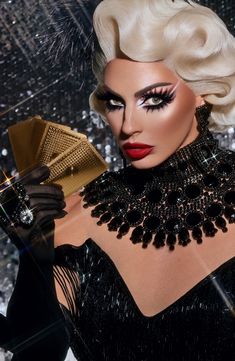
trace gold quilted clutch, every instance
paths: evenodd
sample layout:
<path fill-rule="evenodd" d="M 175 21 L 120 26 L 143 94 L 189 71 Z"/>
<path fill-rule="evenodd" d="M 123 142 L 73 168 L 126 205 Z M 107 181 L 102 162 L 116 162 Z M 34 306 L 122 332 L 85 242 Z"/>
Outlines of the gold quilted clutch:
<path fill-rule="evenodd" d="M 20 173 L 25 173 L 38 164 L 46 164 L 50 169 L 50 176 L 45 183 L 49 183 L 54 182 L 62 185 L 65 196 L 71 194 L 90 182 L 107 170 L 107 165 L 101 156 L 97 151 L 88 141 L 85 135 L 71 130 L 68 126 L 64 126 L 59 124 L 44 120 L 39 116 L 35 116 L 18 123 L 8 128 L 9 137 L 13 152 L 17 168 Z"/>

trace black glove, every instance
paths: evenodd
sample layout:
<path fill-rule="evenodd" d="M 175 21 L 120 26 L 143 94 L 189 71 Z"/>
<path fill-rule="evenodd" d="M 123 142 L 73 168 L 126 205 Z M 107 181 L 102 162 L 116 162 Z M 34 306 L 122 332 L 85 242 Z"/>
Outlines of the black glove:
<path fill-rule="evenodd" d="M 33 210 L 34 218 L 33 222 L 29 226 L 18 224 L 13 224 L 3 225 L 4 230 L 19 250 L 20 260 L 19 268 L 15 287 L 7 309 L 7 330 L 11 337 L 3 346 L 14 353 L 13 360 L 25 361 L 60 360 L 64 360 L 69 346 L 69 339 L 65 324 L 65 320 L 56 296 L 53 273 L 54 247 L 54 219 L 63 217 L 66 213 L 63 210 L 65 204 L 63 198 L 63 193 L 61 187 L 54 185 L 44 185 L 40 183 L 48 178 L 49 174 L 49 170 L 47 166 L 42 166 L 35 169 L 20 180 L 24 186 L 29 198 L 29 208 Z"/>
<path fill-rule="evenodd" d="M 3 191 L 4 197 L 3 208 L 8 216 L 11 217 L 11 213 L 14 209 L 14 203 L 16 203 L 19 197 L 16 191 L 14 192 L 17 183 L 21 183 L 24 187 L 29 198 L 26 207 L 33 211 L 34 216 L 34 220 L 30 226 L 24 225 L 19 222 L 12 222 L 8 221 L 6 225 L 0 221 L 0 224 L 9 237 L 19 250 L 21 255 L 25 252 L 34 257 L 39 262 L 52 263 L 54 258 L 54 245 L 53 241 L 54 219 L 63 217 L 67 214 L 63 209 L 65 206 L 64 197 L 61 186 L 55 184 L 47 185 L 39 184 L 49 178 L 49 168 L 46 166 L 42 166 L 35 169 L 25 176 L 18 182 L 13 183 L 12 187 L 8 187 Z"/>

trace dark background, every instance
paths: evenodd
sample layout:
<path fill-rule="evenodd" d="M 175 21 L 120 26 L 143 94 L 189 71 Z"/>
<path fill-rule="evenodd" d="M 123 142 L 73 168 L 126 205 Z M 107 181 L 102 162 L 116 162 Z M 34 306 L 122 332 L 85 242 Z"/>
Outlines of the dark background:
<path fill-rule="evenodd" d="M 113 142 L 107 129 L 103 129 L 103 124 L 95 114 L 89 111 L 88 97 L 94 87 L 95 83 L 91 70 L 91 58 L 93 34 L 92 29 L 92 14 L 99 0 L 7 0 L 0 2 L 0 72 L 1 76 L 0 91 L 0 130 L 1 134 L 0 153 L 0 169 L 14 172 L 14 164 L 8 142 L 7 129 L 10 125 L 25 119 L 31 115 L 39 114 L 46 119 L 70 125 L 74 129 L 78 129 L 88 134 L 91 140 L 102 152 L 108 162 L 119 165 L 116 155 Z M 206 0 L 199 3 L 209 6 L 221 16 L 232 33 L 235 34 L 235 2 L 231 0 Z"/>
<path fill-rule="evenodd" d="M 8 140 L 7 127 L 32 115 L 39 114 L 45 119 L 53 120 L 84 132 L 88 135 L 89 139 L 102 153 L 108 163 L 112 163 L 114 168 L 120 167 L 121 162 L 109 130 L 97 115 L 89 110 L 88 97 L 95 85 L 95 81 L 91 71 L 91 60 L 93 34 L 92 29 L 92 16 L 94 9 L 99 2 L 98 0 L 10 0 L 0 1 L 0 131 L 1 135 L 0 150 L 0 171 L 7 171 L 14 175 L 15 167 Z M 11 293 L 17 270 L 18 260 L 17 253 L 4 234 L 0 233 L 0 312 L 4 313 L 7 301 Z M 197 2 L 210 7 L 226 22 L 230 31 L 235 35 L 235 0 L 206 0 Z M 221 145 L 235 150 L 234 127 L 229 127 L 227 134 L 217 135 Z M 10 356 L 5 355 L 6 359 L 10 359 Z"/>

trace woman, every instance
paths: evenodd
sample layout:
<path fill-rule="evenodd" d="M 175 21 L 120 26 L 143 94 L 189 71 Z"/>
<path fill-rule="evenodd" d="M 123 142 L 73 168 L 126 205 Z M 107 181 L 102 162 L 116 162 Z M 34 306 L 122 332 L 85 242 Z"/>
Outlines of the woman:
<path fill-rule="evenodd" d="M 234 83 L 235 67 L 235 42 L 220 19 L 210 10 L 192 2 L 159 0 L 105 0 L 97 7 L 94 17 L 94 26 L 97 39 L 93 66 L 99 84 L 90 99 L 91 105 L 109 124 L 123 154 L 131 164 L 119 172 L 106 174 L 86 187 L 80 194 L 73 195 L 66 200 L 68 215 L 64 218 L 62 191 L 55 186 L 39 185 L 49 175 L 45 166 L 30 173 L 22 181 L 29 196 L 35 219 L 25 226 L 20 221 L 15 228 L 4 226 L 12 239 L 22 251 L 17 283 L 8 308 L 8 317 L 5 321 L 5 342 L 15 353 L 15 359 L 22 360 L 42 359 L 63 360 L 68 346 L 71 346 L 78 360 L 223 360 L 235 354 L 234 337 L 235 266 L 234 221 L 235 217 L 234 156 L 232 152 L 219 149 L 208 128 L 220 130 L 233 123 L 235 99 Z M 53 242 L 54 219 L 56 219 L 55 236 L 55 256 Z M 55 286 L 52 273 L 54 263 Z M 44 242 L 33 241 L 43 237 Z"/>

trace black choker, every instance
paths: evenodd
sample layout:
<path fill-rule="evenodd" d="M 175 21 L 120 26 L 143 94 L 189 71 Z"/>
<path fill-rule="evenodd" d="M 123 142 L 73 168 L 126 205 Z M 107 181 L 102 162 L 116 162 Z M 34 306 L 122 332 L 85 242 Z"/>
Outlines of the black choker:
<path fill-rule="evenodd" d="M 235 223 L 235 154 L 231 151 L 219 149 L 217 142 L 207 128 L 207 121 L 210 111 L 210 106 L 197 107 L 196 115 L 198 122 L 199 136 L 190 144 L 180 149 L 157 167 L 146 170 L 138 170 L 130 166 L 117 172 L 109 172 L 89 184 L 81 194 L 84 196 L 85 208 L 91 206 L 95 208 L 91 211 L 91 216 L 99 218 L 97 225 L 106 223 L 109 231 L 117 231 L 117 239 L 127 234 L 131 228 L 132 232 L 130 239 L 134 243 L 141 243 L 144 249 L 151 243 L 157 248 L 167 245 L 171 251 L 176 244 L 185 246 L 191 241 L 190 237 L 200 243 L 202 242 L 203 234 L 207 237 L 213 237 L 218 230 L 227 231 L 226 222 Z"/>

